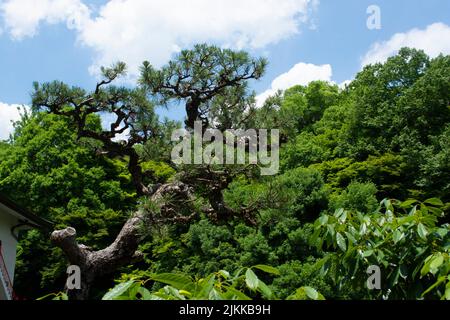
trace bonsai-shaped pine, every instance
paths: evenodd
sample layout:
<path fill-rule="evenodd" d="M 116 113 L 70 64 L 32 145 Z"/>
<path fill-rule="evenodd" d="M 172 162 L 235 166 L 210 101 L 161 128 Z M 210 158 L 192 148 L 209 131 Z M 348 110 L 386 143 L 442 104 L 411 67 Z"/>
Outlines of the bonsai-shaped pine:
<path fill-rule="evenodd" d="M 163 139 L 165 127 L 159 122 L 154 106 L 175 101 L 185 103 L 187 117 L 186 128 L 193 129 L 195 121 L 202 121 L 204 130 L 214 124 L 219 128 L 227 125 L 244 126 L 253 97 L 248 91 L 248 81 L 262 77 L 266 64 L 265 59 L 253 59 L 245 52 L 239 52 L 206 45 L 197 45 L 191 50 L 184 50 L 165 66 L 159 70 L 154 69 L 148 62 L 144 62 L 138 87 L 130 88 L 111 85 L 115 80 L 126 73 L 126 65 L 120 62 L 109 68 L 102 68 L 102 79 L 91 92 L 59 82 L 40 84 L 35 83 L 32 97 L 33 111 L 44 111 L 69 118 L 80 139 L 88 139 L 98 144 L 97 155 L 112 157 L 120 156 L 128 160 L 128 168 L 137 194 L 156 204 L 149 210 L 137 209 L 127 221 L 114 242 L 103 250 L 96 251 L 76 242 L 76 230 L 72 228 L 54 231 L 51 236 L 52 241 L 64 251 L 71 265 L 78 265 L 81 270 L 81 290 L 67 290 L 70 299 L 88 299 L 89 290 L 97 276 L 114 272 L 117 268 L 130 263 L 142 255 L 136 250 L 142 238 L 141 227 L 143 223 L 188 223 L 198 212 L 193 206 L 195 188 L 199 186 L 213 186 L 207 194 L 211 206 L 204 211 L 217 219 L 223 219 L 238 215 L 236 211 L 227 208 L 223 201 L 222 192 L 231 181 L 232 175 L 228 169 L 213 173 L 209 167 L 195 171 L 196 179 L 190 179 L 191 174 L 180 173 L 175 181 L 156 187 L 146 186 L 143 179 L 145 175 L 140 164 L 143 159 L 138 149 L 150 148 Z M 107 130 L 91 130 L 86 119 L 95 114 L 106 114 L 114 119 Z M 158 210 L 157 219 L 151 213 Z M 118 136 L 127 136 L 118 142 Z M 250 214 L 248 208 L 244 215 Z"/>

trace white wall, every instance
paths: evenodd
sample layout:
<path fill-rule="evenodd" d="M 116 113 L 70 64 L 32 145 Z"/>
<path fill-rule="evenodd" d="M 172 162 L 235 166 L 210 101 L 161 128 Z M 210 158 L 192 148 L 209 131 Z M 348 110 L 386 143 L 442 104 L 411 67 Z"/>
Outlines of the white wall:
<path fill-rule="evenodd" d="M 11 281 L 13 281 L 14 277 L 14 273 L 16 258 L 16 250 L 17 242 L 11 233 L 11 228 L 18 224 L 18 219 L 4 211 L 3 206 L 0 206 L 0 239 L 2 243 L 2 253 Z"/>

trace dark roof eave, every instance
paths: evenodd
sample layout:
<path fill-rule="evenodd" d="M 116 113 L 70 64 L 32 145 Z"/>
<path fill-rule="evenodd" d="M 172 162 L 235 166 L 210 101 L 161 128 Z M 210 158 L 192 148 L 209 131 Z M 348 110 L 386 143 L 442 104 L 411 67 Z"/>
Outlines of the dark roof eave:
<path fill-rule="evenodd" d="M 25 219 L 28 225 L 48 231 L 49 230 L 53 229 L 54 223 L 53 223 L 34 214 L 28 210 L 22 207 L 8 198 L 2 194 L 0 194 L 0 203 L 1 203 L 17 213 Z"/>

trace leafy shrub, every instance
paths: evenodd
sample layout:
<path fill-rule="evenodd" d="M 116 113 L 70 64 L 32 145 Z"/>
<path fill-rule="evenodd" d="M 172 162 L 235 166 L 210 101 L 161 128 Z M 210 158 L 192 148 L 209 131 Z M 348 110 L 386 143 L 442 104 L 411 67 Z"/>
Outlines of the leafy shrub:
<path fill-rule="evenodd" d="M 330 209 L 334 211 L 340 208 L 345 208 L 349 210 L 358 211 L 362 213 L 368 213 L 375 212 L 378 206 L 378 202 L 376 196 L 377 192 L 377 188 L 375 184 L 371 183 L 361 183 L 355 181 L 350 184 L 342 193 L 330 197 Z"/>
<path fill-rule="evenodd" d="M 265 265 L 257 265 L 251 268 L 242 268 L 232 275 L 228 271 L 222 270 L 211 274 L 204 278 L 196 279 L 184 274 L 164 273 L 166 274 L 153 274 L 150 279 L 142 280 L 134 279 L 120 283 L 103 296 L 103 300 L 217 300 L 251 300 L 254 298 L 275 300 L 277 297 L 271 289 L 259 278 L 255 272 L 257 270 L 275 276 L 279 274 L 278 269 Z M 324 296 L 313 288 L 305 286 L 297 289 L 288 299 L 295 300 L 324 300 Z M 157 291 L 150 291 L 145 286 L 148 281 L 155 281 L 167 285 Z"/>
<path fill-rule="evenodd" d="M 316 218 L 322 210 L 326 209 L 328 204 L 327 195 L 328 197 L 328 192 L 326 188 L 322 177 L 319 171 L 313 169 L 301 168 L 296 168 L 285 173 L 277 179 L 276 183 L 282 192 L 288 195 L 290 199 L 289 201 L 288 210 L 294 214 L 299 220 L 308 221 Z"/>
<path fill-rule="evenodd" d="M 322 215 L 315 223 L 316 230 L 311 238 L 312 244 L 329 252 L 323 259 L 322 275 L 329 274 L 338 288 L 347 288 L 353 295 L 367 298 L 402 299 L 400 298 L 418 299 L 425 295 L 430 298 L 448 298 L 449 251 L 450 229 L 449 224 L 439 225 L 438 220 L 443 214 L 442 208 L 443 204 L 439 199 L 429 199 L 422 203 L 415 200 L 410 200 L 403 202 L 383 200 L 382 204 L 384 211 L 367 214 L 358 213 L 341 209 L 336 211 L 333 215 Z M 366 286 L 367 275 L 365 270 L 372 265 L 381 267 L 382 285 L 382 290 L 368 290 Z M 438 275 L 437 281 L 434 275 Z"/>

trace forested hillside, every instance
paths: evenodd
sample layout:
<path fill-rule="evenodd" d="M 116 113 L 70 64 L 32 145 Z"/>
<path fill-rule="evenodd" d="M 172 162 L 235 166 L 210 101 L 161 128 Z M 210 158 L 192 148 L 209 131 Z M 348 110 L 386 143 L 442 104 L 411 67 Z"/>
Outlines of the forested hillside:
<path fill-rule="evenodd" d="M 125 70 L 123 63 L 103 70 L 104 80 L 91 92 L 58 82 L 35 84 L 32 94 L 33 109 L 15 124 L 15 131 L 10 140 L 0 144 L 0 191 L 41 216 L 54 222 L 56 231 L 73 226 L 81 252 L 97 252 L 113 243 L 125 223 L 134 233 L 125 246 L 114 247 L 114 252 L 103 252 L 113 262 L 106 267 L 85 266 L 84 271 L 95 270 L 85 297 L 99 299 L 119 282 L 126 283 L 112 298 L 219 299 L 248 298 L 403 299 L 450 299 L 450 220 L 450 55 L 431 59 L 421 51 L 405 48 L 385 63 L 366 66 L 345 89 L 331 83 L 317 81 L 305 86 L 295 86 L 270 98 L 258 109 L 249 82 L 264 75 L 266 60 L 251 58 L 249 54 L 203 45 L 182 52 L 163 68 L 155 69 L 147 62 L 142 65 L 139 85 L 134 88 L 114 86 L 114 82 Z M 280 172 L 274 176 L 261 176 L 256 167 L 239 165 L 174 165 L 170 160 L 171 132 L 178 127 L 192 128 L 195 119 L 201 119 L 205 128 L 232 129 L 264 128 L 280 130 Z M 71 251 L 46 232 L 31 230 L 21 236 L 15 283 L 16 291 L 21 297 L 36 298 L 63 290 Z M 113 142 L 114 134 L 121 134 L 119 125 L 104 133 L 100 119 L 102 113 L 115 114 L 131 133 L 127 141 Z M 186 123 L 159 119 L 154 109 L 162 104 L 172 108 L 186 108 Z M 380 266 L 382 290 L 369 290 L 366 285 L 367 268 L 372 265 Z M 194 293 L 189 284 L 199 283 L 205 291 Z M 142 218 L 143 222 L 137 226 L 132 217 Z M 130 254 L 116 253 L 131 247 Z"/>

